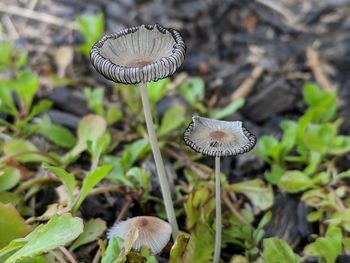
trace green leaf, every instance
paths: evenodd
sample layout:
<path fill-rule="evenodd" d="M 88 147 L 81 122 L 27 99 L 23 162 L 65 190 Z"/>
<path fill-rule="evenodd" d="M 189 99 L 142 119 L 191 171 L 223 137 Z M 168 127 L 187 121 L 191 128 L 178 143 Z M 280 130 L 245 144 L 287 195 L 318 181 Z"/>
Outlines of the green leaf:
<path fill-rule="evenodd" d="M 79 50 L 87 57 L 89 57 L 91 47 L 102 37 L 104 30 L 104 17 L 102 12 L 101 12 L 97 14 L 87 14 L 77 17 L 76 21 L 78 25 L 79 30 L 82 34 L 84 38 L 85 42 L 84 44 L 79 47 Z"/>
<path fill-rule="evenodd" d="M 308 189 L 314 185 L 312 181 L 307 175 L 300 171 L 295 170 L 293 171 L 288 171 L 284 173 L 281 177 L 279 182 L 278 183 L 278 187 L 284 190 L 289 192 L 294 193 L 300 192 L 305 190 Z"/>
<path fill-rule="evenodd" d="M 274 198 L 272 188 L 270 184 L 266 186 L 262 180 L 260 179 L 253 179 L 255 180 L 251 180 L 239 183 L 229 185 L 230 192 L 231 191 L 241 193 L 247 196 L 254 206 L 262 210 L 265 210 L 272 206 Z"/>
<path fill-rule="evenodd" d="M 170 80 L 169 78 L 165 78 L 160 80 L 154 82 L 154 81 L 147 83 L 148 89 L 148 93 L 149 99 L 152 104 L 156 104 L 160 99 L 164 97 L 167 91 L 167 85 L 169 84 Z"/>
<path fill-rule="evenodd" d="M 105 120 L 101 117 L 97 115 L 91 115 L 86 116 L 82 118 L 79 124 L 78 131 L 78 140 L 75 146 L 70 152 L 66 154 L 64 158 L 65 162 L 69 162 L 73 160 L 78 157 L 81 153 L 87 149 L 87 144 L 90 140 L 92 143 L 105 133 L 107 128 L 107 124 Z"/>
<path fill-rule="evenodd" d="M 14 89 L 22 107 L 26 114 L 27 114 L 31 111 L 30 110 L 34 96 L 38 89 L 39 85 L 39 80 L 38 76 L 34 73 L 30 71 L 23 71 L 21 72 L 20 72 L 16 79 Z"/>
<path fill-rule="evenodd" d="M 245 101 L 243 97 L 239 99 L 233 101 L 225 107 L 221 109 L 215 109 L 209 112 L 209 117 L 215 119 L 222 119 L 233 114 L 234 113 L 244 106 Z"/>
<path fill-rule="evenodd" d="M 122 250 L 124 241 L 120 238 L 118 237 L 114 237 L 109 240 L 107 248 L 102 258 L 102 259 L 101 263 L 115 263 L 115 262 Z"/>
<path fill-rule="evenodd" d="M 127 171 L 126 176 L 131 179 L 130 180 L 133 184 L 133 188 L 138 189 L 142 189 L 142 190 L 147 192 L 150 188 L 151 182 L 151 175 L 150 171 L 147 171 L 138 167 L 133 167 Z"/>
<path fill-rule="evenodd" d="M 299 256 L 293 252 L 293 251 L 289 246 L 287 242 L 283 240 L 275 238 L 268 238 L 263 240 L 263 244 L 264 248 L 263 254 L 264 262 L 269 263 L 297 263 L 301 262 Z"/>
<path fill-rule="evenodd" d="M 90 89 L 92 88 L 85 88 L 84 91 L 84 93 L 87 99 L 88 107 L 91 110 L 95 113 L 99 115 L 104 116 L 104 107 L 103 103 L 104 93 L 104 89 L 102 88 Z"/>
<path fill-rule="evenodd" d="M 104 165 L 89 173 L 84 179 L 79 198 L 73 208 L 72 211 L 77 211 L 81 204 L 88 194 L 100 181 L 106 177 L 112 168 L 112 166 L 110 165 Z"/>
<path fill-rule="evenodd" d="M 12 61 L 13 43 L 11 42 L 1 42 L 0 55 L 0 70 L 6 70 L 10 65 Z"/>
<path fill-rule="evenodd" d="M 317 238 L 316 241 L 310 244 L 305 247 L 304 252 L 306 256 L 316 256 L 323 260 L 327 263 L 332 263 L 336 262 L 336 258 L 342 253 L 342 233 L 340 229 L 336 227 L 329 226 L 326 233 L 326 236 Z"/>
<path fill-rule="evenodd" d="M 183 259 L 184 255 L 190 239 L 190 237 L 189 235 L 184 233 L 180 233 L 177 237 L 175 242 L 171 249 L 170 254 L 169 263 L 179 263 L 184 262 Z"/>
<path fill-rule="evenodd" d="M 6 247 L 0 250 L 0 255 L 7 253 L 15 249 L 19 249 L 4 262 L 6 263 L 11 263 L 26 257 L 30 257 L 42 254 L 46 252 L 54 249 L 60 246 L 64 246 L 79 236 L 83 231 L 83 223 L 81 219 L 77 217 L 73 217 L 69 214 L 65 214 L 60 216 L 56 216 L 50 219 L 48 223 L 40 225 L 33 230 L 30 234 L 23 238 L 18 239 L 14 240 Z"/>
<path fill-rule="evenodd" d="M 273 184 L 278 184 L 278 181 L 279 183 L 281 177 L 285 172 L 285 171 L 282 167 L 277 164 L 272 164 L 271 169 L 270 171 L 265 172 L 265 177 L 267 181 Z"/>
<path fill-rule="evenodd" d="M 177 129 L 184 123 L 186 110 L 182 107 L 172 107 L 167 110 L 164 115 L 162 119 L 162 120 L 158 133 L 159 136 L 164 136 Z"/>
<path fill-rule="evenodd" d="M 68 206 L 71 207 L 74 201 L 74 188 L 76 184 L 75 176 L 72 174 L 67 172 L 63 169 L 58 167 L 50 166 L 44 163 L 42 166 L 45 169 L 50 171 L 59 177 L 60 179 L 63 183 L 66 189 L 68 197 Z"/>
<path fill-rule="evenodd" d="M 271 162 L 271 157 L 272 159 L 273 160 L 278 160 L 279 156 L 279 153 L 280 145 L 277 139 L 276 140 L 273 136 L 269 136 L 263 135 L 259 140 L 256 150 L 257 155 L 263 159 L 267 162 Z"/>
<path fill-rule="evenodd" d="M 107 123 L 111 125 L 119 121 L 123 118 L 123 114 L 119 107 L 115 105 L 112 105 L 108 107 L 106 119 L 107 119 Z"/>
<path fill-rule="evenodd" d="M 0 234 L 1 232 L 0 239 L 0 248 L 2 248 L 15 238 L 21 237 L 27 234 L 31 229 L 26 223 L 19 213 L 12 204 L 4 204 L 0 202 Z"/>
<path fill-rule="evenodd" d="M 283 130 L 283 135 L 281 141 L 281 151 L 282 157 L 286 155 L 292 150 L 295 145 L 296 141 L 297 123 L 293 121 L 282 121 L 281 123 L 281 127 Z"/>
<path fill-rule="evenodd" d="M 52 164 L 57 164 L 57 161 L 48 155 L 41 152 L 30 142 L 22 139 L 14 139 L 16 140 L 11 140 L 5 143 L 3 147 L 4 154 L 8 157 L 12 157 L 17 160 L 24 163 L 29 162 L 44 162 Z"/>
<path fill-rule="evenodd" d="M 80 235 L 78 239 L 77 238 L 68 250 L 73 251 L 77 248 L 88 243 L 95 241 L 98 237 L 102 235 L 106 229 L 106 222 L 101 219 L 97 218 L 98 219 L 92 219 L 87 222 L 84 226 L 84 232 Z"/>
<path fill-rule="evenodd" d="M 1 170 L 0 171 L 0 192 L 8 190 L 14 187 L 19 181 L 21 177 L 21 174 L 19 170 L 15 168 L 7 166 Z"/>
<path fill-rule="evenodd" d="M 20 114 L 19 113 L 15 105 L 15 103 L 13 97 L 13 81 L 6 79 L 1 79 L 0 82 L 0 111 L 2 112 L 10 115 L 16 117 Z"/>
<path fill-rule="evenodd" d="M 36 133 L 38 133 L 46 137 L 52 142 L 59 146 L 66 148 L 70 148 L 74 146 L 76 144 L 76 140 L 73 134 L 67 129 L 59 125 L 53 124 L 52 123 L 50 119 L 46 114 L 40 121 L 40 122 L 36 124 Z"/>
<path fill-rule="evenodd" d="M 198 102 L 202 102 L 204 99 L 205 91 L 205 87 L 203 79 L 199 77 L 191 77 L 186 80 L 179 88 L 180 93 L 183 97 L 191 106 L 195 106 Z"/>
<path fill-rule="evenodd" d="M 107 150 L 109 146 L 111 141 L 111 137 L 109 133 L 106 133 L 101 136 L 97 138 L 93 141 L 89 141 L 88 144 L 88 150 L 92 157 L 92 162 L 96 167 L 102 154 Z"/>

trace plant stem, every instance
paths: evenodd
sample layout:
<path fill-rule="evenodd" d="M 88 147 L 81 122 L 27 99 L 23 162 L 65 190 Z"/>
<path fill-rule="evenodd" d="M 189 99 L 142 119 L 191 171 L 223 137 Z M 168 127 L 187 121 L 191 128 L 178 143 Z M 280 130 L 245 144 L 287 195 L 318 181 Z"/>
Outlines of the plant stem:
<path fill-rule="evenodd" d="M 221 231 L 222 227 L 221 210 L 221 200 L 220 179 L 220 157 L 215 157 L 215 185 L 216 205 L 216 226 L 215 245 L 214 258 L 213 263 L 218 263 L 220 259 L 221 245 Z"/>
<path fill-rule="evenodd" d="M 143 107 L 149 139 L 151 146 L 155 162 L 162 194 L 164 201 L 165 208 L 168 220 L 172 228 L 172 235 L 174 242 L 178 234 L 178 227 L 177 223 L 169 186 L 168 179 L 167 179 L 164 165 L 158 144 L 152 118 L 146 83 L 140 83 L 139 86 L 141 90 L 141 94 Z"/>

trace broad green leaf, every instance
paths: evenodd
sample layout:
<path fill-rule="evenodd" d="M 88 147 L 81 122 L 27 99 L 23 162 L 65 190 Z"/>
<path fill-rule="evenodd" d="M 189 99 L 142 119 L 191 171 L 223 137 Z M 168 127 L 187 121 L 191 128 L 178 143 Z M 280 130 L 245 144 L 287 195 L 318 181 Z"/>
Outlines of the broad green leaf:
<path fill-rule="evenodd" d="M 0 234 L 1 232 L 0 239 L 0 249 L 7 245 L 11 241 L 15 239 L 23 236 L 27 234 L 31 229 L 31 227 L 27 225 L 25 221 L 18 212 L 12 204 L 4 204 L 0 202 Z"/>
<path fill-rule="evenodd" d="M 15 85 L 14 88 L 21 105 L 26 114 L 27 114 L 31 111 L 30 110 L 34 96 L 38 89 L 39 85 L 39 80 L 38 76 L 34 73 L 30 71 L 24 71 L 20 72 L 16 79 Z"/>
<path fill-rule="evenodd" d="M 96 140 L 105 133 L 107 127 L 107 123 L 101 116 L 95 115 L 90 114 L 82 118 L 79 124 L 78 131 L 78 139 L 77 143 L 73 149 L 64 157 L 65 162 L 69 162 L 73 160 L 77 157 L 84 151 L 87 149 L 87 145 L 88 141 L 94 142 Z"/>
<path fill-rule="evenodd" d="M 53 217 L 48 223 L 40 225 L 37 227 L 28 235 L 26 237 L 14 240 L 6 247 L 0 251 L 0 254 L 6 253 L 14 249 L 19 249 L 4 262 L 9 263 L 15 262 L 26 257 L 30 257 L 42 254 L 46 252 L 54 249 L 60 246 L 63 246 L 74 240 L 76 238 L 83 232 L 83 223 L 81 219 L 77 217 L 73 217 L 69 214 L 63 214 L 65 215 L 57 216 Z"/>
<path fill-rule="evenodd" d="M 107 113 L 106 115 L 107 123 L 111 125 L 117 122 L 123 118 L 123 113 L 118 106 L 114 105 L 112 105 L 108 107 Z"/>
<path fill-rule="evenodd" d="M 14 102 L 13 95 L 13 81 L 6 79 L 1 79 L 0 82 L 0 111 L 7 114 L 14 116 L 18 116 L 19 114 Z"/>
<path fill-rule="evenodd" d="M 8 190 L 14 187 L 19 182 L 21 175 L 20 171 L 17 169 L 13 167 L 9 167 L 9 166 L 0 170 L 0 192 Z"/>
<path fill-rule="evenodd" d="M 97 14 L 85 14 L 81 16 L 77 17 L 76 22 L 77 20 L 78 27 L 84 38 L 85 42 L 84 44 L 79 47 L 79 50 L 87 57 L 89 57 L 91 47 L 102 37 L 104 30 L 104 16 L 102 12 L 101 12 Z"/>
<path fill-rule="evenodd" d="M 168 134 L 173 131 L 179 128 L 184 122 L 186 110 L 182 107 L 172 107 L 166 111 L 162 119 L 162 120 L 158 133 L 159 136 L 163 136 Z"/>
<path fill-rule="evenodd" d="M 268 238 L 263 240 L 263 244 L 264 248 L 263 254 L 264 262 L 269 263 L 297 263 L 301 262 L 300 257 L 296 254 L 295 254 L 286 241 L 280 239 L 274 238 Z"/>
<path fill-rule="evenodd" d="M 107 248 L 102 258 L 102 259 L 101 263 L 115 263 L 115 262 L 122 250 L 124 241 L 118 237 L 114 237 L 109 240 Z"/>
<path fill-rule="evenodd" d="M 95 113 L 99 115 L 104 116 L 104 107 L 103 103 L 104 93 L 104 89 L 102 88 L 90 89 L 92 88 L 85 88 L 84 91 L 84 93 L 87 99 L 88 107 L 91 110 Z"/>
<path fill-rule="evenodd" d="M 296 140 L 297 123 L 293 121 L 282 121 L 281 126 L 281 127 L 283 130 L 283 135 L 281 141 L 281 152 L 283 156 L 287 155 L 293 148 L 295 146 Z"/>
<path fill-rule="evenodd" d="M 145 263 L 158 263 L 158 262 L 155 256 L 154 256 L 149 248 L 145 246 L 142 246 L 140 250 L 140 255 L 141 260 L 147 259 Z M 138 261 L 134 262 L 136 263 L 140 262 Z"/>
<path fill-rule="evenodd" d="M 188 245 L 190 238 L 190 236 L 189 235 L 184 233 L 180 233 L 177 237 L 175 242 L 171 249 L 170 254 L 169 263 L 179 263 L 184 262 L 183 259 L 184 255 Z"/>
<path fill-rule="evenodd" d="M 265 177 L 267 181 L 268 181 L 272 184 L 278 184 L 278 181 L 279 183 L 281 177 L 285 172 L 285 171 L 282 167 L 277 164 L 272 164 L 271 166 L 271 170 L 265 172 Z"/>
<path fill-rule="evenodd" d="M 342 233 L 340 229 L 336 227 L 329 226 L 326 233 L 326 236 L 317 238 L 316 241 L 308 245 L 304 248 L 304 252 L 306 256 L 316 256 L 320 259 L 324 259 L 326 263 L 332 263 L 336 262 L 336 258 L 342 253 Z"/>
<path fill-rule="evenodd" d="M 277 160 L 278 159 L 279 151 L 276 149 L 279 149 L 279 143 L 277 139 L 276 140 L 273 136 L 269 136 L 263 135 L 259 140 L 256 150 L 257 155 L 263 159 L 268 162 L 271 162 L 271 157 L 273 160 Z"/>
<path fill-rule="evenodd" d="M 109 133 L 106 133 L 101 136 L 100 136 L 93 141 L 88 141 L 88 150 L 92 157 L 92 163 L 97 166 L 98 163 L 101 155 L 107 150 L 109 146 L 111 141 L 111 137 Z"/>
<path fill-rule="evenodd" d="M 288 192 L 295 193 L 308 189 L 314 185 L 312 181 L 307 175 L 300 171 L 295 170 L 293 171 L 288 171 L 283 174 L 280 179 L 278 183 L 279 188 Z"/>
<path fill-rule="evenodd" d="M 191 106 L 195 106 L 197 102 L 201 102 L 204 100 L 205 90 L 204 82 L 202 78 L 198 77 L 191 77 L 186 80 L 179 88 L 180 93 L 183 97 Z"/>
<path fill-rule="evenodd" d="M 145 139 L 140 139 L 126 146 L 126 147 L 123 151 L 121 158 L 121 162 L 123 166 L 124 171 L 130 169 L 133 164 L 141 158 L 148 152 L 150 151 L 150 147 L 149 142 Z"/>
<path fill-rule="evenodd" d="M 72 251 L 81 246 L 94 241 L 100 236 L 103 234 L 106 229 L 106 222 L 101 219 L 97 218 L 98 219 L 92 219 L 87 222 L 84 226 L 84 231 L 75 241 L 70 247 L 69 250 Z"/>
<path fill-rule="evenodd" d="M 225 107 L 220 109 L 215 109 L 209 112 L 209 117 L 215 119 L 222 119 L 226 117 L 231 115 L 244 106 L 245 101 L 243 97 L 239 99 L 233 101 Z"/>
<path fill-rule="evenodd" d="M 170 80 L 169 78 L 165 78 L 160 80 L 154 82 L 154 81 L 147 83 L 148 89 L 148 94 L 150 102 L 153 104 L 157 103 L 166 93 L 167 91 L 167 85 L 169 84 Z"/>
<path fill-rule="evenodd" d="M 52 263 L 52 261 L 51 261 L 45 257 L 43 256 L 38 256 L 31 258 L 26 258 L 18 261 L 15 263 Z"/>
<path fill-rule="evenodd" d="M 63 183 L 66 189 L 68 197 L 68 203 L 69 207 L 71 207 L 74 201 L 74 195 L 73 191 L 76 184 L 75 176 L 72 174 L 67 172 L 63 169 L 58 167 L 51 166 L 44 164 L 43 163 L 42 167 L 47 170 L 51 171 L 53 173 L 58 176 Z"/>
<path fill-rule="evenodd" d="M 40 121 L 40 122 L 36 124 L 36 133 L 38 133 L 46 137 L 52 142 L 59 146 L 66 148 L 70 148 L 74 146 L 76 142 L 76 140 L 73 134 L 67 129 L 59 125 L 55 124 L 52 123 L 48 116 L 44 116 Z"/>
<path fill-rule="evenodd" d="M 265 185 L 265 183 L 260 179 L 253 179 L 255 180 L 251 180 L 239 183 L 229 185 L 228 187 L 230 191 L 231 191 L 243 194 L 247 196 L 254 206 L 262 210 L 265 210 L 272 206 L 274 198 L 272 189 L 271 185 Z"/>
<path fill-rule="evenodd" d="M 0 42 L 1 46 L 0 51 L 0 70 L 4 70 L 8 68 L 10 65 L 12 61 L 13 43 L 11 42 Z"/>
<path fill-rule="evenodd" d="M 11 157 L 19 161 L 24 163 L 29 162 L 44 162 L 52 164 L 57 164 L 56 160 L 50 156 L 41 152 L 30 142 L 26 140 L 20 139 L 14 139 L 16 140 L 11 140 L 5 143 L 3 147 L 4 155 L 5 153 L 6 157 Z"/>
<path fill-rule="evenodd" d="M 81 204 L 88 194 L 100 181 L 106 177 L 112 168 L 112 166 L 110 165 L 104 165 L 89 173 L 84 179 L 79 198 L 74 206 L 72 211 L 77 211 Z"/>

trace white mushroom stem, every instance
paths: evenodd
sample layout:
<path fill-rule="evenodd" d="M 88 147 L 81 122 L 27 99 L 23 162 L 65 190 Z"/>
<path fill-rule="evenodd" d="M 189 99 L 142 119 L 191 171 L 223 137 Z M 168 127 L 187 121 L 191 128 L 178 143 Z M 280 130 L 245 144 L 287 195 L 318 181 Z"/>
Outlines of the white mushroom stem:
<path fill-rule="evenodd" d="M 220 157 L 216 156 L 215 159 L 215 185 L 216 205 L 216 230 L 215 243 L 214 258 L 213 262 L 215 263 L 219 263 L 220 259 L 221 245 L 221 232 L 222 228 L 221 207 L 221 200 L 220 179 Z"/>
<path fill-rule="evenodd" d="M 174 242 L 179 232 L 177 223 L 173 204 L 170 192 L 170 188 L 166 174 L 164 165 L 158 144 L 153 122 L 151 112 L 146 83 L 141 83 L 137 85 L 139 85 L 141 92 L 142 101 L 144 114 L 150 142 L 155 162 L 162 194 L 164 202 L 166 212 L 169 223 L 172 228 L 172 235 Z"/>

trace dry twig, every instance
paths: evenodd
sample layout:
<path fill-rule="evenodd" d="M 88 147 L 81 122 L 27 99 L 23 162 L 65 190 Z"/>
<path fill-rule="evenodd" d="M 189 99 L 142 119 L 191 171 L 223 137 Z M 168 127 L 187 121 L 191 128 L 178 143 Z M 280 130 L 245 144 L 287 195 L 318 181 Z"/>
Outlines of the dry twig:
<path fill-rule="evenodd" d="M 256 82 L 259 79 L 263 72 L 264 71 L 262 67 L 260 66 L 256 66 L 252 71 L 251 75 L 246 79 L 243 82 L 234 92 L 230 97 L 230 99 L 231 101 L 236 100 L 240 98 L 243 98 L 247 96 L 251 93 Z"/>
<path fill-rule="evenodd" d="M 308 47 L 306 51 L 307 63 L 313 73 L 314 76 L 316 80 L 325 91 L 329 91 L 333 90 L 333 89 L 327 77 L 323 72 L 321 66 L 321 64 L 318 53 L 315 48 L 309 47 Z"/>
<path fill-rule="evenodd" d="M 23 17 L 38 21 L 43 22 L 61 27 L 63 27 L 67 28 L 73 31 L 76 27 L 74 22 L 67 22 L 66 20 L 47 14 L 15 6 L 7 5 L 0 3 L 0 12 L 12 15 L 20 16 Z"/>

